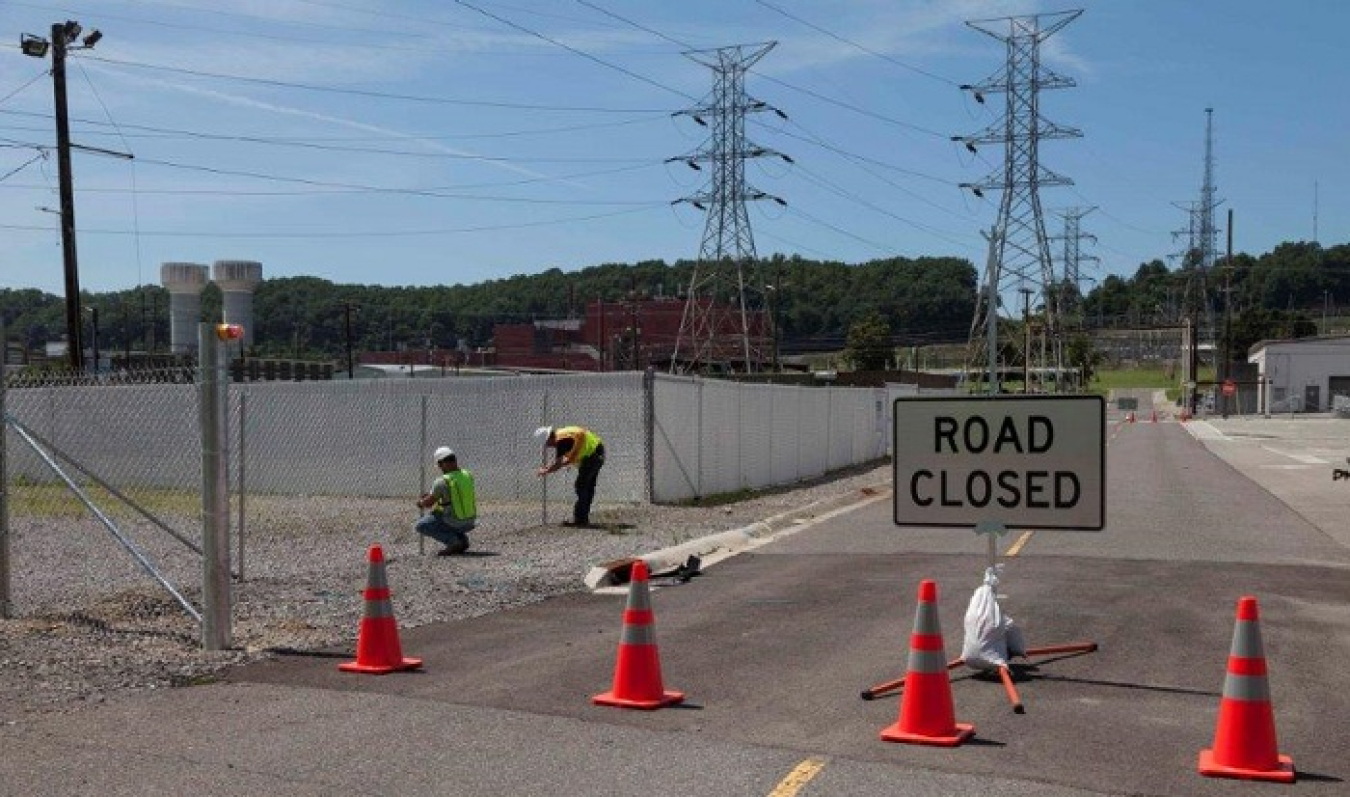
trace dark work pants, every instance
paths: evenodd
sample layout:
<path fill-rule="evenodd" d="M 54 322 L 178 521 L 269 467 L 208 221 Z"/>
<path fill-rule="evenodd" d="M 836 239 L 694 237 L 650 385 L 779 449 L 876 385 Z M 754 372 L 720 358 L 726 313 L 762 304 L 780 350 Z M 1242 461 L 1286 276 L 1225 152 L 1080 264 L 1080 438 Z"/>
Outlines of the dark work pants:
<path fill-rule="evenodd" d="M 595 495 L 596 485 L 599 473 L 605 461 L 605 450 L 602 443 L 589 457 L 582 460 L 578 468 L 578 473 L 575 484 L 575 489 L 577 497 L 574 507 L 573 522 L 577 524 L 588 524 L 591 506 Z"/>

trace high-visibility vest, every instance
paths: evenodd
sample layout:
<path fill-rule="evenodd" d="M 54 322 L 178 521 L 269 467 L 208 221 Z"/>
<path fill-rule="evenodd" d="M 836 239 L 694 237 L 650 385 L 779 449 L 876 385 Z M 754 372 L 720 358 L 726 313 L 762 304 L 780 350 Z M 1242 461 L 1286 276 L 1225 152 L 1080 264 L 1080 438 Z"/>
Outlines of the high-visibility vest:
<path fill-rule="evenodd" d="M 438 501 L 435 512 L 439 514 L 449 508 L 451 517 L 458 520 L 469 520 L 476 519 L 476 500 L 474 479 L 471 473 L 464 469 L 458 469 L 442 475 L 450 492 L 450 503 L 449 507 Z"/>
<path fill-rule="evenodd" d="M 579 426 L 560 427 L 554 431 L 555 441 L 566 440 L 572 440 L 572 448 L 562 457 L 567 464 L 577 463 L 592 455 L 603 442 L 597 434 Z"/>

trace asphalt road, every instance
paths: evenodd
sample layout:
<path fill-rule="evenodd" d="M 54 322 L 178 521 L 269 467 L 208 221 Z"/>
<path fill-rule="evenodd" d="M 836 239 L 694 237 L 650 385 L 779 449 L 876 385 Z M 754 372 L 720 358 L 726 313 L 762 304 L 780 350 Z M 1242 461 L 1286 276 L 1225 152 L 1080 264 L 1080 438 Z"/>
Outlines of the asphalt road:
<path fill-rule="evenodd" d="M 1076 641 L 1097 642 L 1096 653 L 1037 658 L 1017 684 L 1027 712 L 1015 715 L 999 682 L 954 669 L 952 687 L 958 721 L 975 724 L 976 738 L 957 748 L 932 748 L 882 742 L 878 733 L 897 719 L 899 697 L 862 701 L 860 690 L 903 676 L 919 581 L 936 579 L 947 657 L 960 654 L 965 606 L 987 563 L 986 543 L 968 530 L 897 528 L 887 494 L 710 567 L 698 579 L 652 591 L 665 686 L 688 694 L 682 706 L 647 713 L 592 706 L 590 696 L 609 689 L 622 615 L 621 595 L 575 595 L 515 611 L 402 632 L 403 651 L 426 660 L 423 672 L 364 677 L 336 670 L 351 651 L 290 658 L 241 669 L 225 683 L 169 691 L 0 729 L 0 794 L 414 794 L 1005 795 L 1222 795 L 1275 792 L 1283 786 L 1212 779 L 1196 774 L 1196 755 L 1212 741 L 1239 596 L 1258 597 L 1280 752 L 1293 757 L 1302 794 L 1350 795 L 1350 667 L 1350 524 L 1343 520 L 1350 482 L 1332 482 L 1330 469 L 1350 453 L 1350 421 L 1125 422 L 1113 412 L 1108 433 L 1108 522 L 1104 532 L 1013 531 L 999 543 L 1005 566 L 1001 602 L 1034 647 Z"/>

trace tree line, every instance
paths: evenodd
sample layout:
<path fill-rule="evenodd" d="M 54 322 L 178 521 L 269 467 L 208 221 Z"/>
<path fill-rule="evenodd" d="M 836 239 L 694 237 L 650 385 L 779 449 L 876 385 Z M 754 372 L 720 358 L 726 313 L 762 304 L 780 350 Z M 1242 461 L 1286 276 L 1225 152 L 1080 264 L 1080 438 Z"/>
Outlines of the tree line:
<path fill-rule="evenodd" d="M 1214 339 L 1245 360 L 1245 351 L 1261 340 L 1306 337 L 1325 330 L 1327 323 L 1350 313 L 1350 243 L 1325 248 L 1315 242 L 1287 242 L 1262 255 L 1236 254 L 1230 260 L 1221 256 L 1208 271 L 1199 267 L 1197 252 L 1188 253 L 1179 269 L 1171 270 L 1159 259 L 1140 265 L 1132 277 L 1108 276 L 1083 299 L 1082 320 L 1088 328 L 1117 327 L 1178 326 L 1188 317 L 1215 330 Z"/>
<path fill-rule="evenodd" d="M 566 273 L 558 268 L 466 285 L 390 286 L 339 284 L 317 277 L 269 278 L 259 284 L 253 296 L 253 356 L 304 359 L 339 359 L 346 350 L 349 320 L 352 348 L 361 351 L 490 346 L 495 324 L 584 316 L 587 304 L 665 297 L 683 299 L 695 275 L 696 262 L 651 260 L 632 264 L 609 263 Z M 785 341 L 840 348 L 850 323 L 872 311 L 890 318 L 897 335 L 941 342 L 961 340 L 968 328 L 976 285 L 975 269 L 968 261 L 955 258 L 893 258 L 852 265 L 775 255 L 744 269 L 749 307 L 774 315 Z M 124 350 L 168 352 L 169 293 L 158 285 L 145 285 L 115 293 L 83 293 L 83 306 L 98 309 L 100 347 L 105 353 Z M 0 309 L 11 338 L 34 350 L 65 337 L 65 307 L 63 298 L 33 289 L 0 290 Z M 200 296 L 202 320 L 221 318 L 220 290 L 209 282 Z M 735 267 L 723 264 L 721 273 L 730 275 L 722 301 L 732 301 Z M 709 267 L 700 265 L 700 286 Z"/>
<path fill-rule="evenodd" d="M 405 286 L 338 284 L 315 276 L 264 279 L 254 294 L 254 356 L 318 360 L 340 360 L 349 344 L 357 351 L 490 346 L 494 324 L 583 316 L 587 303 L 684 296 L 695 274 L 696 262 L 651 260 L 633 264 L 607 263 L 567 273 L 557 268 L 472 284 Z M 1075 329 L 1179 325 L 1184 318 L 1212 318 L 1227 311 L 1234 353 L 1261 339 L 1314 334 L 1320 313 L 1350 302 L 1350 244 L 1324 248 L 1315 243 L 1285 243 L 1262 255 L 1239 254 L 1203 271 L 1191 256 L 1175 271 L 1159 260 L 1141 264 L 1132 277 L 1108 276 L 1084 294 L 1068 284 L 1055 288 Z M 951 257 L 887 258 L 856 264 L 773 255 L 746 269 L 748 305 L 771 314 L 779 328 L 784 352 L 846 348 L 850 332 L 870 340 L 883 335 L 892 347 L 966 343 L 981 275 L 969 260 Z M 169 350 L 168 292 L 160 286 L 148 285 L 108 293 L 83 293 L 82 304 L 98 313 L 97 339 L 103 352 Z M 61 297 L 34 289 L 0 289 L 0 311 L 10 338 L 34 350 L 65 337 L 65 305 Z M 201 294 L 202 319 L 220 319 L 221 295 L 212 283 Z"/>

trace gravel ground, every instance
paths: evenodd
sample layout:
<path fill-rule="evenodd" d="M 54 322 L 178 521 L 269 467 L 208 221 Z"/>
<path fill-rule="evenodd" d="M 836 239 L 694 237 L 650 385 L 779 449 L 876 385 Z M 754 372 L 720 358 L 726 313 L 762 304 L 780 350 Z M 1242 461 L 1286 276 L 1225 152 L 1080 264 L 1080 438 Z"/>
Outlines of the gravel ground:
<path fill-rule="evenodd" d="M 100 525 L 68 518 L 11 518 L 11 619 L 0 619 L 0 723 L 12 724 L 31 714 L 79 711 L 123 693 L 202 683 L 227 669 L 284 651 L 345 647 L 354 651 L 367 570 L 366 552 L 371 543 L 383 546 L 397 623 L 403 628 L 487 614 L 586 589 L 582 578 L 596 564 L 645 553 L 789 512 L 810 513 L 813 504 L 845 498 L 891 482 L 889 464 L 851 470 L 789 489 L 760 492 L 734 502 L 708 506 L 598 505 L 592 516 L 604 529 L 574 529 L 552 526 L 494 533 L 488 524 L 473 534 L 470 556 L 436 557 L 437 543 L 427 540 L 424 555 L 411 529 L 376 540 L 357 518 L 407 514 L 407 501 L 303 499 L 252 499 L 249 507 L 272 522 L 250 526 L 245 552 L 245 581 L 234 586 L 233 648 L 219 652 L 201 651 L 199 627 L 168 588 L 161 585 Z M 201 559 L 168 535 L 157 533 L 129 541 L 186 602 L 200 608 Z"/>

